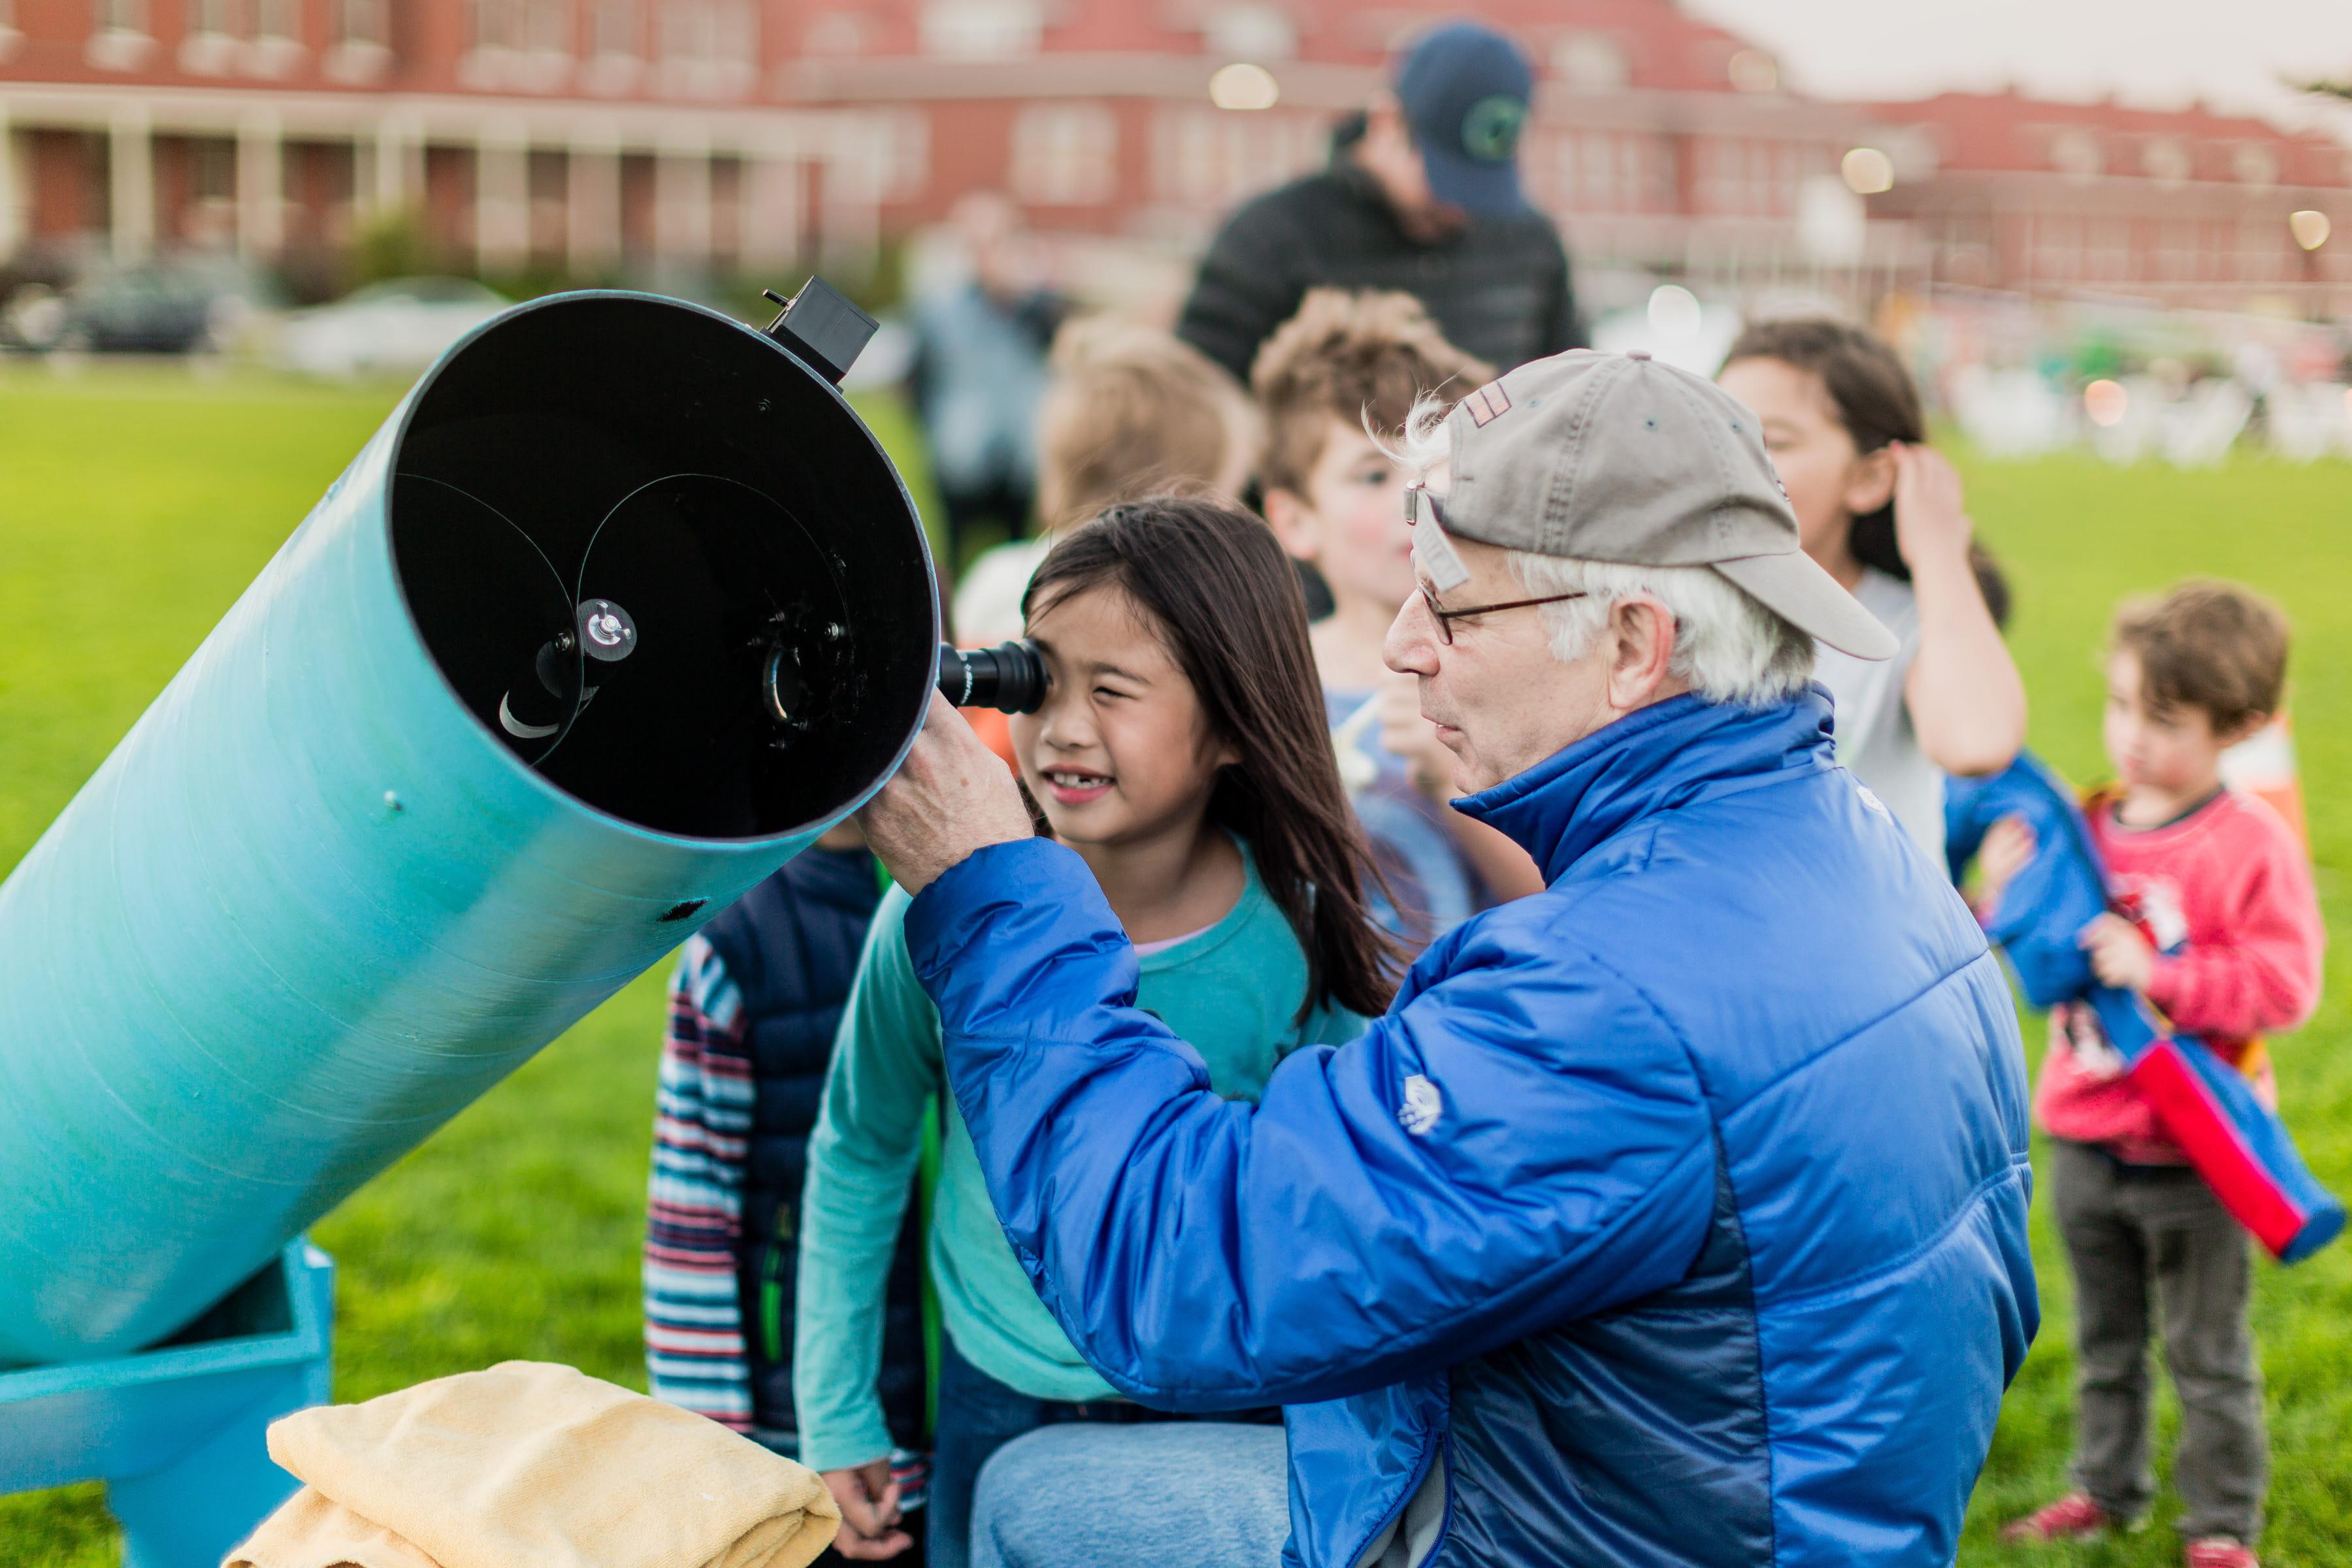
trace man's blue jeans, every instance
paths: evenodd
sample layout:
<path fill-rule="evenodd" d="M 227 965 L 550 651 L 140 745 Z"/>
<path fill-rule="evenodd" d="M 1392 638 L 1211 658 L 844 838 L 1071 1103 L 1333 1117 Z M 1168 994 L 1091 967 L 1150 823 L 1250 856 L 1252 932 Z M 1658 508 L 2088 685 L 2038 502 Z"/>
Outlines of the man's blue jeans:
<path fill-rule="evenodd" d="M 973 1500 L 970 1542 L 973 1568 L 1277 1568 L 1289 1531 L 1286 1444 L 1280 1426 L 1195 1421 L 1125 1426 L 1068 1425 L 1045 1427 L 1003 1445 L 982 1470 Z"/>
<path fill-rule="evenodd" d="M 936 1431 L 927 1503 L 926 1568 L 968 1568 L 974 1488 L 992 1456 L 1013 1440 L 1042 1428 L 1100 1428 L 1117 1434 L 1166 1423 L 1196 1424 L 1120 1399 L 1080 1404 L 1037 1399 L 1002 1384 L 971 1364 L 944 1334 L 940 1338 Z M 1271 1435 L 1281 1474 L 1281 1427 L 1270 1424 L 1259 1429 Z M 1270 1423 L 1275 1412 L 1262 1413 Z"/>

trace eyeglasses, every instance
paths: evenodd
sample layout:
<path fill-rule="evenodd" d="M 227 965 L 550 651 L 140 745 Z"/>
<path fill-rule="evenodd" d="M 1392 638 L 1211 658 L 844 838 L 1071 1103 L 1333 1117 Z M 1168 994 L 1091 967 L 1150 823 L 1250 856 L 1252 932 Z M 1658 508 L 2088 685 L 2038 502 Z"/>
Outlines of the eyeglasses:
<path fill-rule="evenodd" d="M 1590 596 L 1583 591 L 1448 610 L 1439 605 L 1429 585 L 1416 578 L 1416 588 L 1439 633 L 1442 643 L 1450 647 L 1454 640 L 1451 623 L 1455 619 L 1472 617 L 1512 609 L 1560 602 Z M 1423 486 L 1414 485 L 1404 491 L 1408 522 L 1418 525 L 1421 507 L 1426 505 L 1433 521 L 1443 526 L 1444 520 L 1436 496 L 1428 493 Z"/>
<path fill-rule="evenodd" d="M 1436 625 L 1441 641 L 1449 647 L 1454 642 L 1451 624 L 1455 619 L 1478 616 L 1507 610 L 1589 597 L 1588 592 L 1580 591 L 1519 600 L 1452 609 L 1441 608 L 1428 584 L 1416 580 L 1416 588 L 1427 611 Z"/>

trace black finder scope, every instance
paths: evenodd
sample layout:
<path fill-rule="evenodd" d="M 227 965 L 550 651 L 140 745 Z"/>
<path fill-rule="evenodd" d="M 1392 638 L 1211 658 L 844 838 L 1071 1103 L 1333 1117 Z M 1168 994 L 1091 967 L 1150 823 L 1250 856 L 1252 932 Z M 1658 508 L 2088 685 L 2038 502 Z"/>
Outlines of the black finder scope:
<path fill-rule="evenodd" d="M 1042 706 L 1046 688 L 1045 668 L 1034 644 L 1025 640 L 1008 640 L 992 648 L 960 650 L 948 644 L 940 645 L 938 688 L 952 705 L 961 708 L 991 708 L 1009 713 L 1033 713 Z"/>

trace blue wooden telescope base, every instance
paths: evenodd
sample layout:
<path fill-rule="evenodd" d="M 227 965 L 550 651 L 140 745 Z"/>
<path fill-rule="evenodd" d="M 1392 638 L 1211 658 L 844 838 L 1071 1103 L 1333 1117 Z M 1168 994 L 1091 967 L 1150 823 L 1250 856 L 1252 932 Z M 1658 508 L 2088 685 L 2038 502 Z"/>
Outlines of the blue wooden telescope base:
<path fill-rule="evenodd" d="M 268 1460 L 265 1428 L 276 1417 L 329 1399 L 333 1265 L 327 1257 L 299 1237 L 198 1322 L 161 1347 L 124 1355 L 0 1373 L 0 1493 L 51 1488 L 91 1479 L 108 1482 L 110 1506 L 123 1531 L 123 1568 L 212 1568 L 297 1488 L 296 1479 Z"/>
<path fill-rule="evenodd" d="M 0 1492 L 106 1479 L 134 1568 L 209 1568 L 293 1488 L 262 1447 L 270 1418 L 327 1396 L 331 1266 L 299 1234 L 868 797 L 907 755 L 937 679 L 938 595 L 922 529 L 898 474 L 835 386 L 870 322 L 814 282 L 766 333 L 683 301 L 610 291 L 558 296 L 515 308 L 469 335 L 431 369 L 0 889 Z"/>

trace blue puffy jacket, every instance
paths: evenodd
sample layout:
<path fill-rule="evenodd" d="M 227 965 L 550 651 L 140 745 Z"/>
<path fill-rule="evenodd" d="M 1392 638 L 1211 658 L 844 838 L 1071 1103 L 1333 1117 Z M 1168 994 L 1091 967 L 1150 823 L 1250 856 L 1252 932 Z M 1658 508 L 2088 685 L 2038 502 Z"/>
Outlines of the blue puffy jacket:
<path fill-rule="evenodd" d="M 1255 1107 L 1217 1099 L 1193 1050 L 1132 1005 L 1137 963 L 1118 923 L 1076 856 L 1045 841 L 991 847 L 940 877 L 909 911 L 909 950 L 945 1020 L 948 1069 L 1008 1234 L 1058 1321 L 1109 1381 L 1143 1402 L 1181 1409 L 1288 1405 L 1293 1562 L 1307 1564 L 1944 1564 L 2038 1312 L 2025 1228 L 2030 1187 L 2024 1068 L 2011 1000 L 1979 930 L 1944 877 L 1831 755 L 1828 700 L 1819 692 L 1759 710 L 1675 699 L 1635 713 L 1464 805 L 1533 853 L 1549 889 L 1472 919 L 1422 956 L 1389 1013 L 1353 1044 L 1297 1052 Z"/>

